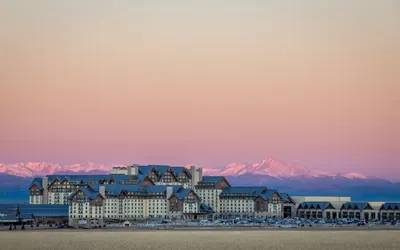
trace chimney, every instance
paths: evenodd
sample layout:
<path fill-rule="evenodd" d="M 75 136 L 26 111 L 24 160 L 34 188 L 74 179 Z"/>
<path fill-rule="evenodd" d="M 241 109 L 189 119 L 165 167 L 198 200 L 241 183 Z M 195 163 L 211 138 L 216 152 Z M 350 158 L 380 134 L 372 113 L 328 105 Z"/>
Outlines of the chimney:
<path fill-rule="evenodd" d="M 42 203 L 44 204 L 48 204 L 48 177 L 46 176 L 44 177 L 42 177 L 42 181 L 43 193 L 43 199 Z"/>
<path fill-rule="evenodd" d="M 103 185 L 99 186 L 99 192 L 105 199 L 105 187 L 106 186 Z"/>
<path fill-rule="evenodd" d="M 198 182 L 202 181 L 203 176 L 202 175 L 202 168 L 199 168 L 198 171 L 198 177 L 196 185 L 198 184 Z"/>
<path fill-rule="evenodd" d="M 133 166 L 127 166 L 127 175 L 131 175 L 132 167 Z"/>
<path fill-rule="evenodd" d="M 170 209 L 170 204 L 169 199 L 171 196 L 173 192 L 173 187 L 167 186 L 166 189 L 166 198 L 167 210 L 167 214 L 169 213 Z"/>
<path fill-rule="evenodd" d="M 131 175 L 138 175 L 139 173 L 139 165 L 138 164 L 134 164 L 132 167 L 131 171 Z"/>
<path fill-rule="evenodd" d="M 167 194 L 166 199 L 169 199 L 171 196 L 173 192 L 173 187 L 169 186 L 167 186 L 166 189 L 166 196 Z"/>
<path fill-rule="evenodd" d="M 194 166 L 190 166 L 191 180 L 191 188 L 194 189 L 195 181 L 197 175 L 196 172 L 196 167 Z"/>

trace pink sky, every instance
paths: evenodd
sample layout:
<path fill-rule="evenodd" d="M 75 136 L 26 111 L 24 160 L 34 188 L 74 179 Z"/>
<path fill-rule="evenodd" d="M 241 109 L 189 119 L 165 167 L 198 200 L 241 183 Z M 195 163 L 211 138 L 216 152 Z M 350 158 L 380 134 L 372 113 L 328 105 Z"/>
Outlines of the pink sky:
<path fill-rule="evenodd" d="M 128 1 L 118 4 L 81 1 L 56 2 L 4 1 L 0 2 L 0 162 L 41 161 L 72 163 L 89 160 L 106 163 L 182 164 L 194 163 L 209 167 L 221 167 L 233 162 L 259 161 L 272 155 L 287 162 L 299 162 L 311 168 L 340 172 L 355 171 L 386 177 L 400 176 L 400 5 L 395 1 L 300 1 L 245 1 L 216 1 L 169 1 L 163 4 L 151 4 L 147 1 Z"/>

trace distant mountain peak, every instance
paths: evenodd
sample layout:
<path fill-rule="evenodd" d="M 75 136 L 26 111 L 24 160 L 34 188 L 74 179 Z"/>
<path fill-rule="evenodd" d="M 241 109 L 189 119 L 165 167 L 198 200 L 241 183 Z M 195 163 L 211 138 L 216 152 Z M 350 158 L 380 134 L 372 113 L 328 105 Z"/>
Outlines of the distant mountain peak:
<path fill-rule="evenodd" d="M 337 174 L 339 175 L 346 178 L 351 179 L 368 179 L 368 177 L 360 173 L 350 172 L 351 173 Z"/>
<path fill-rule="evenodd" d="M 268 159 L 262 161 L 262 163 L 281 163 L 283 162 L 279 160 L 276 158 L 271 156 L 269 157 L 268 158 Z"/>
<path fill-rule="evenodd" d="M 280 160 L 272 156 L 271 156 L 266 159 L 260 162 L 252 163 L 253 162 L 245 163 L 238 163 L 234 162 L 221 169 L 204 169 L 206 174 L 214 175 L 237 176 L 248 174 L 266 176 L 272 177 L 280 179 L 293 178 L 309 178 L 332 177 L 338 176 L 339 177 L 343 177 L 349 179 L 369 179 L 365 175 L 358 173 L 349 173 L 335 174 L 324 171 L 310 169 L 301 164 L 295 163 L 287 164 Z"/>

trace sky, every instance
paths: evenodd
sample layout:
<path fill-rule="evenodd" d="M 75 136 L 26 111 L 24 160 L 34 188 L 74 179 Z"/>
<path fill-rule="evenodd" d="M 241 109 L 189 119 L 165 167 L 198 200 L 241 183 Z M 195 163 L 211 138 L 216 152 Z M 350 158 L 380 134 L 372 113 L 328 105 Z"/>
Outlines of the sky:
<path fill-rule="evenodd" d="M 204 167 L 219 168 L 234 162 L 257 162 L 272 156 L 287 162 L 301 163 L 311 168 L 335 172 L 356 172 L 400 180 L 400 1 L 379 0 L 293 1 L 230 0 L 196 1 L 30 1 L 0 1 L 0 162 L 47 161 L 58 163 L 75 163 L 87 160 L 104 163 L 131 164 L 197 164 Z"/>

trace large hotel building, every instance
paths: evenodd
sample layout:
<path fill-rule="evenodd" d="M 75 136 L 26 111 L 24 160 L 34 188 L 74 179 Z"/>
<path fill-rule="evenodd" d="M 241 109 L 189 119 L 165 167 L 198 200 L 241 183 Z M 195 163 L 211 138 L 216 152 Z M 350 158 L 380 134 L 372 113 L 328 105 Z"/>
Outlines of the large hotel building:
<path fill-rule="evenodd" d="M 350 197 L 300 197 L 294 196 L 261 186 L 249 187 L 242 187 L 232 186 L 224 176 L 202 176 L 202 168 L 190 167 L 177 167 L 162 165 L 151 165 L 145 166 L 133 165 L 126 167 L 118 167 L 111 169 L 109 175 L 51 175 L 40 178 L 35 178 L 29 188 L 30 194 L 30 204 L 64 205 L 68 207 L 68 219 L 70 225 L 75 226 L 83 220 L 89 223 L 102 224 L 108 221 L 123 220 L 136 220 L 153 218 L 184 219 L 252 217 L 265 218 L 348 218 L 371 219 L 400 219 L 400 203 L 366 202 L 351 202 Z"/>

